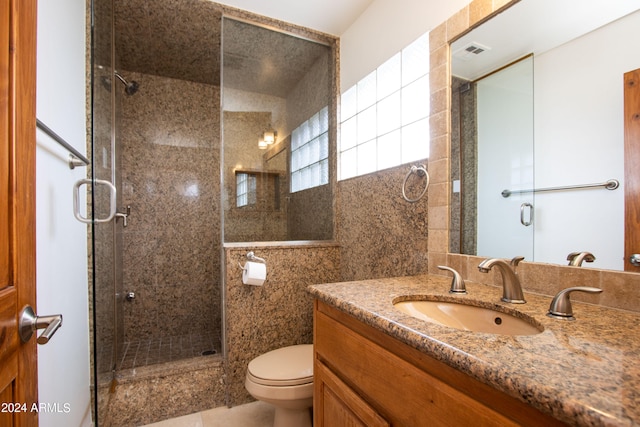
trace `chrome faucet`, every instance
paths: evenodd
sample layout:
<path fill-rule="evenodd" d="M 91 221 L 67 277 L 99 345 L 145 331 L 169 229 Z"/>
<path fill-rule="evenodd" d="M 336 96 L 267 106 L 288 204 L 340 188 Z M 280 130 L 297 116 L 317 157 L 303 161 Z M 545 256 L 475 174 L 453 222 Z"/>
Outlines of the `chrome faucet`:
<path fill-rule="evenodd" d="M 503 292 L 502 301 L 511 303 L 522 304 L 526 302 L 524 298 L 520 282 L 518 277 L 515 272 L 515 269 L 520 261 L 521 261 L 525 258 L 521 256 L 517 256 L 512 259 L 510 263 L 502 259 L 492 258 L 482 261 L 478 266 L 479 271 L 483 273 L 488 273 L 495 265 L 502 276 Z"/>
<path fill-rule="evenodd" d="M 595 257 L 592 253 L 588 252 L 573 252 L 567 255 L 567 259 L 569 262 L 568 266 L 581 266 L 583 261 L 587 262 L 591 262 L 595 261 Z"/>

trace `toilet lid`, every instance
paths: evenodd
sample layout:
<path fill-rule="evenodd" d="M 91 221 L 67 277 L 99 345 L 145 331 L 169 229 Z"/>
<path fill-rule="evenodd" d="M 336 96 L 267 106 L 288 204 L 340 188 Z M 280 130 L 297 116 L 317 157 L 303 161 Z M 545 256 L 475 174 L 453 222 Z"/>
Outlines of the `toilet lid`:
<path fill-rule="evenodd" d="M 260 384 L 281 386 L 288 385 L 296 385 L 308 383 L 313 381 L 313 344 L 305 344 L 280 348 L 266 353 L 253 359 L 248 366 L 248 376 L 255 382 Z"/>

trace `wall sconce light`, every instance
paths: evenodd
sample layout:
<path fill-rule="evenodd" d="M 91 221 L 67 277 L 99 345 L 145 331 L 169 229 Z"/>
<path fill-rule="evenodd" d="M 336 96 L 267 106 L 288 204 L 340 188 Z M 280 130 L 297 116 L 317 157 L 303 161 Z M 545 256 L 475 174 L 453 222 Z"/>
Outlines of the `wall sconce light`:
<path fill-rule="evenodd" d="M 275 142 L 275 138 L 277 134 L 276 131 L 272 130 L 267 130 L 269 131 L 265 131 L 263 135 L 263 138 L 266 143 L 270 145 L 274 143 Z"/>
<path fill-rule="evenodd" d="M 262 135 L 259 140 L 258 144 L 258 148 L 262 150 L 268 148 L 268 146 L 274 143 L 277 136 L 277 132 L 274 130 L 266 130 Z"/>

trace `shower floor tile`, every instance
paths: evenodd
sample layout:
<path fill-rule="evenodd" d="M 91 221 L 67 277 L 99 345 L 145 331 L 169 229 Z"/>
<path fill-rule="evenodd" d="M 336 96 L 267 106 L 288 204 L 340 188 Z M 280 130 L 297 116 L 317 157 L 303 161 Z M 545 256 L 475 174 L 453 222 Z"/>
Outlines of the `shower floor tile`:
<path fill-rule="evenodd" d="M 152 338 L 147 340 L 127 342 L 123 343 L 123 349 L 122 356 L 118 363 L 117 369 L 128 369 L 190 358 L 219 353 L 220 351 L 220 338 L 212 334 L 206 334 L 204 335 L 193 335 L 159 338 Z"/>

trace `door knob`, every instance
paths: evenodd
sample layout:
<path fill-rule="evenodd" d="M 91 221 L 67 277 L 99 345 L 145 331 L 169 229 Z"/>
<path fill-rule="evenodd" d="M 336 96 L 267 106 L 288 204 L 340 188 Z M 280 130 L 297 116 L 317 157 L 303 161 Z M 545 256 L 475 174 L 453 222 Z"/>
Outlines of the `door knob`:
<path fill-rule="evenodd" d="M 636 266 L 640 266 L 640 254 L 632 254 L 629 260 L 632 265 Z"/>
<path fill-rule="evenodd" d="M 37 329 L 45 329 L 41 335 L 37 337 L 37 343 L 42 345 L 48 343 L 51 338 L 62 325 L 62 315 L 36 316 L 31 306 L 27 305 L 23 309 L 20 315 L 19 324 L 19 333 L 23 343 L 28 341 Z"/>

